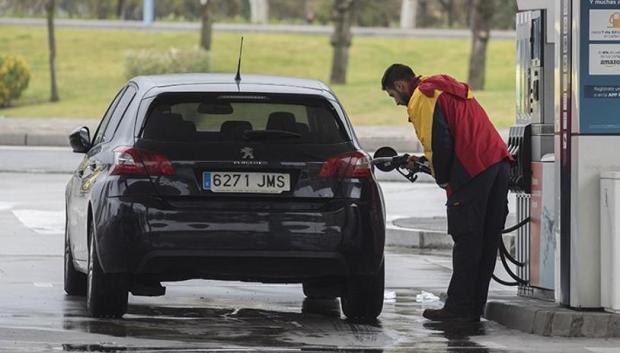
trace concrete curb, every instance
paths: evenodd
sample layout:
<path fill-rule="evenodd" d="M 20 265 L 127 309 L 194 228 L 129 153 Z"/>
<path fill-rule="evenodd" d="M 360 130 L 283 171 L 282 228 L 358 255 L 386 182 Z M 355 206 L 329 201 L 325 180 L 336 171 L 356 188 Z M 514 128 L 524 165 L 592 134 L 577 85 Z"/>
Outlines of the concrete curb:
<path fill-rule="evenodd" d="M 27 145 L 27 134 L 19 133 L 0 133 L 0 145 L 19 146 L 23 146 Z"/>
<path fill-rule="evenodd" d="M 417 248 L 424 249 L 451 249 L 453 245 L 452 239 L 447 233 L 427 230 L 410 229 L 397 226 L 393 224 L 388 224 L 386 227 L 386 246 L 396 246 Z"/>
<path fill-rule="evenodd" d="M 60 134 L 43 134 L 15 133 L 0 133 L 0 145 L 15 146 L 60 146 L 65 147 L 69 146 L 69 142 L 68 135 Z"/>
<path fill-rule="evenodd" d="M 544 336 L 603 338 L 620 337 L 620 314 L 615 314 L 604 312 L 576 311 L 561 307 L 553 303 L 541 304 L 531 299 L 525 299 L 515 302 L 493 301 L 488 302 L 486 307 L 485 318 L 499 323 L 509 328 L 516 329 L 528 333 Z"/>
<path fill-rule="evenodd" d="M 451 236 L 445 232 L 432 230 L 416 229 L 400 227 L 394 223 L 394 220 L 386 222 L 386 246 L 395 246 L 416 248 L 425 249 L 450 249 L 453 247 L 454 243 Z M 515 241 L 515 236 L 512 234 L 503 234 L 503 240 L 507 248 L 511 249 Z"/>

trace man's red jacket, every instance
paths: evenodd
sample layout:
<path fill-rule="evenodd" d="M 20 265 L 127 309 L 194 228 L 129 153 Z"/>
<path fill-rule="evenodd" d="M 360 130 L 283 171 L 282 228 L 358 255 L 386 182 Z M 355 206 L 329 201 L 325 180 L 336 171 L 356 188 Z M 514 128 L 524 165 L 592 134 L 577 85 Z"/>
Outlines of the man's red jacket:
<path fill-rule="evenodd" d="M 504 142 L 484 110 L 473 96 L 467 84 L 462 83 L 447 75 L 436 75 L 422 78 L 413 93 L 408 105 L 409 120 L 414 126 L 416 133 L 424 148 L 424 154 L 429 161 L 437 184 L 446 188 L 449 196 L 466 184 L 473 178 L 491 166 L 505 159 L 512 162 L 512 158 Z"/>

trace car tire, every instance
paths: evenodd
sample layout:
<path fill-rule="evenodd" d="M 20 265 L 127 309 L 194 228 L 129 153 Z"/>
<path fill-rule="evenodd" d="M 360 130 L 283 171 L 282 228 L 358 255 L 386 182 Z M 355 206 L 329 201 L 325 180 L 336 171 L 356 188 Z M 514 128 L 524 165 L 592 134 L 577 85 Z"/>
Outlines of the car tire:
<path fill-rule="evenodd" d="M 351 320 L 366 322 L 374 321 L 381 313 L 383 307 L 384 295 L 384 282 L 385 272 L 383 262 L 376 273 L 372 275 L 360 276 L 355 276 L 348 279 L 344 293 L 341 299 L 341 304 L 342 310 L 346 317 Z"/>
<path fill-rule="evenodd" d="M 332 299 L 336 298 L 340 296 L 342 292 L 341 286 L 337 283 L 323 282 L 311 282 L 303 282 L 303 292 L 305 296 L 309 299 Z"/>
<path fill-rule="evenodd" d="M 87 292 L 86 296 L 87 310 L 92 317 L 105 318 L 119 318 L 127 312 L 128 294 L 128 282 L 127 275 L 118 273 L 108 274 L 104 273 L 100 265 L 97 253 L 95 235 L 91 225 L 89 227 L 89 255 L 87 281 Z"/>
<path fill-rule="evenodd" d="M 64 289 L 66 294 L 74 296 L 86 296 L 87 277 L 86 274 L 80 272 L 75 269 L 73 262 L 73 257 L 71 249 L 69 237 L 68 236 L 67 224 L 66 222 L 65 231 L 64 258 Z"/>

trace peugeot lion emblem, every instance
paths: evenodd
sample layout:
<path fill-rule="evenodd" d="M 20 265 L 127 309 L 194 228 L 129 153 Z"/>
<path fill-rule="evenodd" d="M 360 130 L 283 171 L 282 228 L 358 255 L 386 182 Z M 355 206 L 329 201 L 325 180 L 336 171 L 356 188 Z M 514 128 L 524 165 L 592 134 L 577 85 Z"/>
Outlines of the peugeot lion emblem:
<path fill-rule="evenodd" d="M 249 147 L 245 147 L 240 150 L 240 151 L 242 155 L 242 159 L 254 159 L 253 148 Z"/>

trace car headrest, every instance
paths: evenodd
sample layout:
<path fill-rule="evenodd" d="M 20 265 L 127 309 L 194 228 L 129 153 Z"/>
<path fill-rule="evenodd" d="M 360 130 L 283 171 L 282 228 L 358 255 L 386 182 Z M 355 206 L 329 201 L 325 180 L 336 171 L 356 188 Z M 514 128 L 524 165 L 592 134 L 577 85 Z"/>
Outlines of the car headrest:
<path fill-rule="evenodd" d="M 294 115 L 289 112 L 274 112 L 269 115 L 266 127 L 267 130 L 280 130 L 293 132 L 297 132 L 296 120 Z"/>
<path fill-rule="evenodd" d="M 220 128 L 220 132 L 224 135 L 229 138 L 238 139 L 242 137 L 244 131 L 248 130 L 252 130 L 253 128 L 250 122 L 246 121 L 234 120 L 230 120 L 232 121 L 227 121 L 223 122 Z"/>
<path fill-rule="evenodd" d="M 159 105 L 155 106 L 151 114 L 161 114 L 165 113 L 172 114 L 171 111 L 171 106 L 169 105 L 161 104 L 157 104 Z"/>
<path fill-rule="evenodd" d="M 183 120 L 182 115 L 181 114 L 177 114 L 165 112 L 154 112 L 149 117 L 147 121 L 143 136 L 149 139 L 157 139 L 170 140 L 187 139 L 191 138 L 196 131 L 195 126 L 192 122 Z"/>

